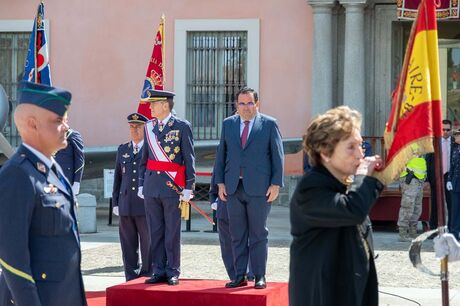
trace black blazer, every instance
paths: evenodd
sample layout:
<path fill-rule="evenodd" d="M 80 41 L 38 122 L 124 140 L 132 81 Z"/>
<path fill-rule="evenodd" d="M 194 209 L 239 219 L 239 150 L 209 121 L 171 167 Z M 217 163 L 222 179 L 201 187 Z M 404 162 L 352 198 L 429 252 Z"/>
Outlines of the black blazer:
<path fill-rule="evenodd" d="M 291 306 L 333 306 L 337 305 L 346 306 L 369 306 L 378 305 L 377 277 L 373 260 L 368 251 L 372 254 L 372 242 L 364 243 L 363 238 L 370 240 L 372 234 L 367 215 L 384 187 L 376 178 L 365 176 L 357 176 L 347 192 L 347 186 L 338 181 L 325 167 L 315 167 L 302 178 L 297 187 L 290 204 L 291 232 L 293 239 L 290 251 L 290 265 L 289 298 Z"/>

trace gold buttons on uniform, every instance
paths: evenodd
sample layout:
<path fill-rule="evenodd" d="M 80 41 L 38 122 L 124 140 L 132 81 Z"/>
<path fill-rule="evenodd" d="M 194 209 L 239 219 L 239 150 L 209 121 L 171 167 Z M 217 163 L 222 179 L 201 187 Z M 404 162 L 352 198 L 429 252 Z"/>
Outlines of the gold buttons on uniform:
<path fill-rule="evenodd" d="M 46 279 L 47 277 L 46 273 L 42 273 L 41 277 L 43 278 L 41 279 Z"/>

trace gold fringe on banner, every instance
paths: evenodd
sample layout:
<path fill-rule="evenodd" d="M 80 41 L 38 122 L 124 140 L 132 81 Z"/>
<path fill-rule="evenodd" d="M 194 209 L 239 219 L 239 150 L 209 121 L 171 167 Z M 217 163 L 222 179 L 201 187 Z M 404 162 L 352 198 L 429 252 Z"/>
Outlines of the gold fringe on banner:
<path fill-rule="evenodd" d="M 413 158 L 420 156 L 424 154 L 434 152 L 433 143 L 433 137 L 427 136 L 416 140 L 402 148 L 394 157 L 385 167 L 382 171 L 374 171 L 373 177 L 377 178 L 380 181 L 385 185 L 387 185 L 397 180 L 402 172 L 405 168 L 408 161 Z M 387 143 L 385 138 L 385 147 Z"/>

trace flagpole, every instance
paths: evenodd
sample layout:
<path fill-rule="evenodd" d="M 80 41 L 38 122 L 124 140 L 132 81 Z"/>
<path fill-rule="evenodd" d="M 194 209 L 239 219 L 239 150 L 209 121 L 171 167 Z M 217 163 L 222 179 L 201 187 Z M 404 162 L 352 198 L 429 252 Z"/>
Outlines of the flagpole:
<path fill-rule="evenodd" d="M 434 129 L 433 145 L 434 151 L 435 174 L 436 182 L 435 187 L 436 191 L 436 195 L 438 226 L 438 234 L 440 235 L 447 231 L 446 224 L 446 220 L 444 200 L 445 199 L 444 188 L 445 184 L 443 175 L 441 138 L 436 131 L 436 123 L 441 124 L 438 122 L 441 118 L 436 118 L 436 112 L 432 110 L 431 112 Z M 449 306 L 449 287 L 448 264 L 448 257 L 446 256 L 440 261 L 440 275 L 442 295 L 442 306 Z M 438 0 L 422 0 L 420 5 L 423 5 L 425 14 L 422 18 L 425 18 L 425 23 L 428 24 L 429 17 L 428 14 L 428 9 L 426 3 L 428 1 L 433 1 L 433 6 L 429 9 L 435 9 Z M 435 23 L 437 24 L 437 18 L 436 13 L 434 13 Z M 439 62 L 439 58 L 437 52 L 435 54 L 436 58 Z M 437 46 L 438 41 L 432 43 Z M 439 117 L 442 115 L 438 114 Z M 437 32 L 437 25 L 436 29 Z"/>
<path fill-rule="evenodd" d="M 438 234 L 446 233 L 445 219 L 444 196 L 444 184 L 445 184 L 442 171 L 442 158 L 441 137 L 434 137 L 433 140 L 434 151 L 435 173 L 436 182 L 435 186 L 436 190 L 437 215 L 438 219 Z M 448 260 L 447 256 L 441 260 L 440 264 L 440 268 L 441 274 L 440 274 L 442 294 L 442 306 L 449 306 L 448 265 Z"/>

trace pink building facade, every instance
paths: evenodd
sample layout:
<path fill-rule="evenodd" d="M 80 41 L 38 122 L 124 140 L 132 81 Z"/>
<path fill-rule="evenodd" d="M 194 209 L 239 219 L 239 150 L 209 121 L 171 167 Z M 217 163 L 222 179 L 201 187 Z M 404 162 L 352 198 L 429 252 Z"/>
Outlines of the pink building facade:
<path fill-rule="evenodd" d="M 127 114 L 136 111 L 156 31 L 162 14 L 166 15 L 165 32 L 166 57 L 165 89 L 177 92 L 175 109 L 179 116 L 187 118 L 186 97 L 187 69 L 187 35 L 191 32 L 223 32 L 238 31 L 247 33 L 246 83 L 260 92 L 261 111 L 278 119 L 283 137 L 301 137 L 310 116 L 311 103 L 312 17 L 311 8 L 306 0 L 291 0 L 287 3 L 275 0 L 261 1 L 252 0 L 220 1 L 199 0 L 189 1 L 149 1 L 145 0 L 125 1 L 97 0 L 69 1 L 49 0 L 44 3 L 53 84 L 69 89 L 73 94 L 73 102 L 70 114 L 70 125 L 81 132 L 88 150 L 113 147 L 129 139 L 125 119 Z M 30 32 L 38 1 L 32 0 L 19 1 L 2 0 L 0 14 L 0 32 Z M 297 154 L 287 158 L 287 173 L 301 173 L 301 155 Z"/>

